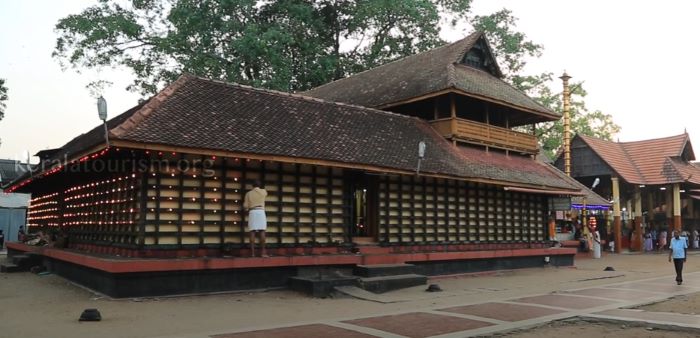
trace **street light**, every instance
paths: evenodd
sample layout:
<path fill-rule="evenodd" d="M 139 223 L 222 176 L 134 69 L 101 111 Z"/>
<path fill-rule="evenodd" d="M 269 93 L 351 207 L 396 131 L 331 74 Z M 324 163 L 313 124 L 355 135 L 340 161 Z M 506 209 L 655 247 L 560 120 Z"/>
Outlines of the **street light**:
<path fill-rule="evenodd" d="M 109 141 L 108 134 L 108 130 L 106 122 L 107 116 L 107 103 L 105 99 L 101 96 L 97 99 L 98 116 L 103 122 L 105 133 L 105 138 L 107 146 L 108 147 L 110 146 Z"/>
<path fill-rule="evenodd" d="M 420 141 L 418 145 L 418 160 L 416 172 L 416 175 L 419 175 L 420 168 L 421 162 L 425 155 L 426 145 L 427 144 L 423 141 Z"/>

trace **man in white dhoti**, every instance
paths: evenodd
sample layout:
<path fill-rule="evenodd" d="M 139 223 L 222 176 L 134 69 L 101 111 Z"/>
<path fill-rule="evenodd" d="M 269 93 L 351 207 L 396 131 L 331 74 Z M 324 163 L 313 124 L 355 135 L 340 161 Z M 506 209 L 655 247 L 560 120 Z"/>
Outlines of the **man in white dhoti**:
<path fill-rule="evenodd" d="M 267 225 L 265 210 L 265 199 L 267 195 L 267 191 L 262 187 L 262 183 L 256 180 L 253 184 L 253 189 L 247 192 L 244 198 L 243 208 L 248 212 L 248 228 L 250 235 L 250 241 L 251 257 L 255 257 L 255 241 L 256 233 L 260 234 L 261 257 L 269 257 L 266 253 L 265 239 L 265 233 Z"/>

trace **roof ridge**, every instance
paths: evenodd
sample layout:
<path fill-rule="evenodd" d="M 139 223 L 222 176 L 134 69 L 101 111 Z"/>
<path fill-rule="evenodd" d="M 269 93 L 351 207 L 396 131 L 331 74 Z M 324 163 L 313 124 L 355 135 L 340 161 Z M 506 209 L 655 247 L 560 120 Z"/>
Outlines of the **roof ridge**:
<path fill-rule="evenodd" d="M 676 138 L 685 136 L 685 137 L 689 139 L 689 135 L 687 133 L 684 133 L 676 135 L 661 137 L 635 141 L 617 142 L 601 139 L 596 137 L 585 135 L 586 137 L 595 139 L 607 142 L 611 142 L 624 145 L 632 144 L 641 143 L 660 140 Z"/>
<path fill-rule="evenodd" d="M 369 107 L 339 102 L 330 101 L 297 93 L 292 93 L 269 89 L 259 88 L 234 82 L 230 82 L 193 75 L 188 75 L 195 79 L 219 84 L 257 92 L 264 92 L 278 96 L 290 97 L 315 102 L 327 104 L 332 104 L 337 106 L 355 108 L 391 116 L 403 118 L 412 118 L 409 116 L 400 114 Z"/>
<path fill-rule="evenodd" d="M 401 61 L 421 55 L 424 55 L 425 53 L 437 51 L 448 47 L 464 41 L 465 40 L 472 38 L 475 34 L 479 34 L 483 35 L 483 32 L 475 31 L 461 39 L 433 48 L 414 54 L 403 57 L 363 71 L 356 73 L 350 75 L 343 78 L 337 79 L 315 87 L 305 91 L 304 92 L 312 91 L 350 78 L 367 72 L 382 68 Z M 467 51 L 462 51 L 462 56 L 465 52 Z"/>
<path fill-rule="evenodd" d="M 125 134 L 132 129 L 139 123 L 144 120 L 154 111 L 176 91 L 186 83 L 196 77 L 188 72 L 182 75 L 175 81 L 159 92 L 154 97 L 150 99 L 148 103 L 139 109 L 123 122 L 110 130 L 110 134 L 117 138 Z"/>

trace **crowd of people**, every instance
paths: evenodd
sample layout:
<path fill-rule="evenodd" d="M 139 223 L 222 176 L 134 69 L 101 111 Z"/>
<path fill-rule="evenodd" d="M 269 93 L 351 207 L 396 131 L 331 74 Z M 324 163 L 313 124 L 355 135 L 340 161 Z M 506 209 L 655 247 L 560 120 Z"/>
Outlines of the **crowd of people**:
<path fill-rule="evenodd" d="M 643 247 L 645 252 L 657 252 L 669 249 L 669 239 L 671 234 L 666 230 L 669 226 L 662 226 L 661 230 L 657 230 L 654 226 L 646 231 L 643 236 Z M 679 232 L 679 237 L 683 238 L 686 241 L 689 248 L 696 249 L 700 249 L 700 234 L 697 229 L 694 229 L 690 232 L 683 230 Z"/>

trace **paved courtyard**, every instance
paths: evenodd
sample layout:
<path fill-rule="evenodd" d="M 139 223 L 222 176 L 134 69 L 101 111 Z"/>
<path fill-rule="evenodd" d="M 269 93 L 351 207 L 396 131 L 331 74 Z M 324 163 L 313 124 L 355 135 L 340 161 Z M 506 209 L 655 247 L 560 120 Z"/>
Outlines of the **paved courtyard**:
<path fill-rule="evenodd" d="M 44 337 L 53 336 L 90 337 L 196 337 L 237 338 L 260 337 L 463 337 L 481 335 L 530 326 L 574 316 L 594 317 L 621 320 L 637 320 L 695 328 L 700 328 L 700 316 L 650 312 L 627 308 L 700 291 L 700 253 L 691 253 L 687 264 L 684 285 L 675 285 L 672 264 L 667 263 L 667 254 L 607 255 L 601 260 L 578 257 L 574 268 L 540 268 L 435 278 L 429 281 L 440 285 L 444 291 L 436 293 L 425 292 L 425 287 L 416 287 L 378 295 L 365 295 L 363 299 L 340 295 L 334 298 L 316 299 L 286 290 L 269 290 L 257 292 L 163 298 L 113 300 L 73 285 L 56 276 L 41 276 L 25 273 L 0 275 L 0 337 Z M 83 308 L 98 308 L 104 317 L 103 322 L 81 323 L 76 320 Z M 616 271 L 603 271 L 606 266 L 613 266 Z"/>

